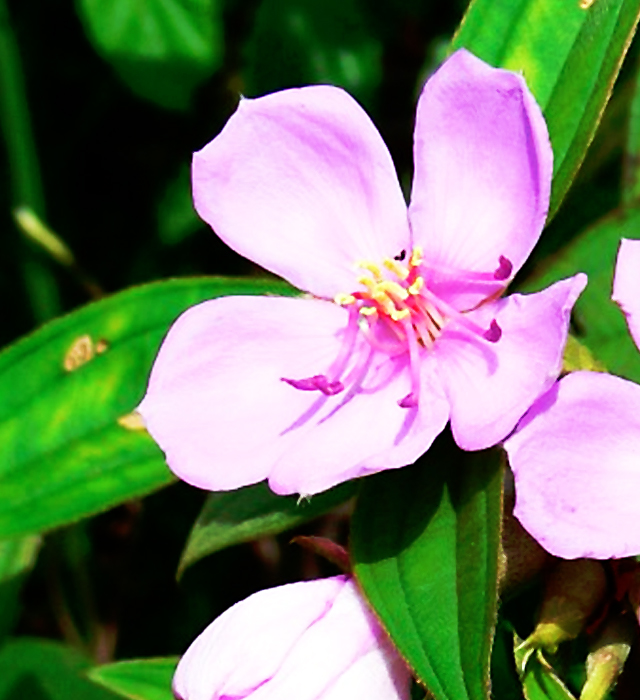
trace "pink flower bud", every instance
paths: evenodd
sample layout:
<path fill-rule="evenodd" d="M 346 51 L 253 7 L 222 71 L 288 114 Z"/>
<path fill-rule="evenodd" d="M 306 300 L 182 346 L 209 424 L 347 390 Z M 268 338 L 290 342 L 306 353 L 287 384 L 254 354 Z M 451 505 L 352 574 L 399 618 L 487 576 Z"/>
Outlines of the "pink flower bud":
<path fill-rule="evenodd" d="M 332 578 L 296 583 L 261 591 L 238 603 L 221 615 L 194 641 L 180 661 L 173 682 L 174 693 L 179 700 L 272 700 L 358 700 L 409 700 L 410 672 L 364 602 L 351 576 L 338 576 Z"/>

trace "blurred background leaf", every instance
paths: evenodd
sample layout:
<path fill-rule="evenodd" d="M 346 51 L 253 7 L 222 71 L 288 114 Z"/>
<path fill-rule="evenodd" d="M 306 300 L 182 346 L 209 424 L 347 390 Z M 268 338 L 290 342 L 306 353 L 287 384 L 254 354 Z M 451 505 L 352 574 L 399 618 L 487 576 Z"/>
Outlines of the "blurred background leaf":
<path fill-rule="evenodd" d="M 94 682 L 130 700 L 173 700 L 174 696 L 171 689 L 171 683 L 178 659 L 174 658 L 152 658 L 133 660 L 92 668 L 87 675 Z"/>
<path fill-rule="evenodd" d="M 233 491 L 213 493 L 208 496 L 190 534 L 181 557 L 177 575 L 181 576 L 185 569 L 204 557 L 229 546 L 286 531 L 326 513 L 354 496 L 357 490 L 357 483 L 351 480 L 326 492 L 307 498 L 285 497 L 274 494 L 264 482 Z"/>
<path fill-rule="evenodd" d="M 123 81 L 138 95 L 168 109 L 187 110 L 190 105 L 193 91 L 220 66 L 223 50 L 220 0 L 76 0 L 76 5 L 88 35 L 103 58 L 111 63 Z"/>
<path fill-rule="evenodd" d="M 341 86 L 365 104 L 371 103 L 381 80 L 382 70 L 382 43 L 374 37 L 368 24 L 366 8 L 360 0 L 329 0 L 319 3 L 314 0 L 263 0 L 258 10 L 252 34 L 247 44 L 246 92 L 248 96 L 259 95 L 288 87 L 320 83 Z"/>
<path fill-rule="evenodd" d="M 0 700 L 7 700 L 102 700 L 116 700 L 119 696 L 95 685 L 85 678 L 84 674 L 90 667 L 90 661 L 73 649 L 54 642 L 27 638 L 8 641 L 0 650 Z"/>
<path fill-rule="evenodd" d="M 0 645 L 6 636 L 13 628 L 20 612 L 19 593 L 24 580 L 34 565 L 42 542 L 40 537 L 35 535 L 6 540 L 0 540 Z"/>

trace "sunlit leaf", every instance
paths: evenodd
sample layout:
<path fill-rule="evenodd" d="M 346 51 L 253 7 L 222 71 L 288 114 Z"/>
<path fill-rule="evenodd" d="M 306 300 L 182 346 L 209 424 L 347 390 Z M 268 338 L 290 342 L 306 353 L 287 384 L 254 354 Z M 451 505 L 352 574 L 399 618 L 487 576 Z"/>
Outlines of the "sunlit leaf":
<path fill-rule="evenodd" d="M 130 700 L 174 700 L 171 688 L 171 682 L 178 661 L 177 657 L 162 658 L 136 659 L 96 667 L 90 670 L 87 676 L 94 682 Z"/>
<path fill-rule="evenodd" d="M 405 659 L 437 700 L 489 700 L 489 663 L 496 616 L 498 551 L 501 519 L 502 477 L 501 457 L 497 451 L 463 453 L 442 437 L 416 465 L 383 473 L 365 480 L 357 505 L 352 528 L 352 550 L 355 572 L 365 594 Z"/>
<path fill-rule="evenodd" d="M 193 90 L 214 72 L 220 63 L 222 55 L 221 7 L 218 0 L 76 0 L 76 5 L 88 36 L 99 53 L 112 64 L 118 74 L 134 92 L 167 108 L 183 109 L 188 108 Z"/>
<path fill-rule="evenodd" d="M 452 45 L 454 49 L 463 46 L 491 64 L 522 72 L 545 114 L 554 151 L 554 176 L 550 212 L 552 216 L 562 201 L 584 157 L 603 112 L 640 15 L 640 0 L 595 0 L 591 2 L 544 0 L 512 0 L 500 2 L 493 0 L 473 0 Z"/>
<path fill-rule="evenodd" d="M 133 497 L 142 495 L 173 481 L 161 452 L 131 413 L 142 398 L 153 359 L 168 327 L 183 310 L 199 301 L 227 294 L 291 293 L 291 288 L 275 281 L 204 278 L 167 281 L 129 290 L 83 308 L 42 328 L 0 354 L 0 538 L 45 530 L 100 511 Z"/>
<path fill-rule="evenodd" d="M 179 577 L 185 569 L 200 559 L 226 547 L 263 536 L 277 534 L 324 514 L 353 496 L 356 491 L 356 482 L 351 481 L 307 499 L 294 496 L 286 497 L 275 495 L 264 482 L 234 491 L 210 494 L 193 528 L 181 557 L 178 572 Z"/>

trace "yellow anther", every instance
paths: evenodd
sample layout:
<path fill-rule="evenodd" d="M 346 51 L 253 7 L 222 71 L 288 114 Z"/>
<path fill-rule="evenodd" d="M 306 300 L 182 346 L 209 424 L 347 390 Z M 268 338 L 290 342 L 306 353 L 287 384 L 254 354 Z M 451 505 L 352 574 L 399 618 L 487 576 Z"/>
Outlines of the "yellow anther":
<path fill-rule="evenodd" d="M 367 306 L 359 308 L 359 313 L 364 316 L 371 316 L 377 313 L 377 311 L 375 307 L 365 307 Z"/>
<path fill-rule="evenodd" d="M 385 313 L 389 315 L 396 310 L 396 308 L 391 298 L 382 290 L 377 289 L 372 293 L 373 300 L 377 302 L 382 308 Z"/>
<path fill-rule="evenodd" d="M 403 300 L 403 301 L 407 299 L 409 295 L 406 289 L 401 286 L 397 283 L 389 280 L 385 280 L 376 285 L 376 289 L 381 291 L 387 294 Z"/>
<path fill-rule="evenodd" d="M 363 285 L 367 287 L 370 291 L 374 291 L 375 287 L 377 286 L 375 281 L 369 277 L 362 276 L 364 277 L 358 277 L 358 283 Z"/>
<path fill-rule="evenodd" d="M 394 309 L 390 314 L 391 319 L 394 321 L 399 321 L 409 316 L 410 316 L 410 310 L 406 308 L 400 310 Z"/>
<path fill-rule="evenodd" d="M 414 281 L 408 288 L 407 292 L 411 295 L 415 295 L 418 294 L 424 285 L 424 279 L 419 275 Z"/>
<path fill-rule="evenodd" d="M 366 261 L 360 261 L 356 263 L 356 267 L 366 270 L 372 274 L 375 280 L 379 281 L 382 279 L 382 275 L 381 268 L 376 264 L 372 262 Z"/>
<path fill-rule="evenodd" d="M 416 246 L 413 250 L 409 262 L 410 267 L 415 267 L 421 264 L 424 258 L 423 251 L 420 246 Z"/>
<path fill-rule="evenodd" d="M 354 296 L 349 294 L 340 293 L 335 295 L 334 300 L 335 303 L 341 306 L 345 306 L 353 304 L 356 300 Z"/>
<path fill-rule="evenodd" d="M 406 279 L 409 275 L 409 270 L 403 265 L 394 259 L 386 258 L 383 263 L 384 267 L 386 268 L 402 280 Z"/>

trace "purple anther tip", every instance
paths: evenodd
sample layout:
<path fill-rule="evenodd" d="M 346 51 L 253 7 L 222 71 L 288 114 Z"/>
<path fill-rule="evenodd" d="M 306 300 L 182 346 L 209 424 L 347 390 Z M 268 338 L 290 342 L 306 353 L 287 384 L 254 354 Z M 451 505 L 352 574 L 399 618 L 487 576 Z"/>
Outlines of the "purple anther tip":
<path fill-rule="evenodd" d="M 499 267 L 495 270 L 494 275 L 494 279 L 501 281 L 505 280 L 509 278 L 512 272 L 513 268 L 511 261 L 507 258 L 501 255 L 499 258 Z"/>
<path fill-rule="evenodd" d="M 312 379 L 316 380 L 316 388 L 327 396 L 332 396 L 344 391 L 344 386 L 339 380 L 331 381 L 324 375 L 318 375 Z"/>
<path fill-rule="evenodd" d="M 339 381 L 331 381 L 324 375 L 315 375 L 309 378 L 299 379 L 282 378 L 280 379 L 297 389 L 304 391 L 319 391 L 328 396 L 332 396 L 337 394 L 344 390 L 343 384 Z"/>
<path fill-rule="evenodd" d="M 295 388 L 304 391 L 314 391 L 318 390 L 317 380 L 322 375 L 315 375 L 317 376 L 301 379 L 281 378 L 281 380 L 289 384 Z"/>
<path fill-rule="evenodd" d="M 401 408 L 413 408 L 418 405 L 418 401 L 414 393 L 412 392 L 397 402 Z"/>
<path fill-rule="evenodd" d="M 495 319 L 493 319 L 490 324 L 489 329 L 483 333 L 483 337 L 488 341 L 494 343 L 499 341 L 502 335 L 502 331 L 500 327 L 497 323 Z"/>

